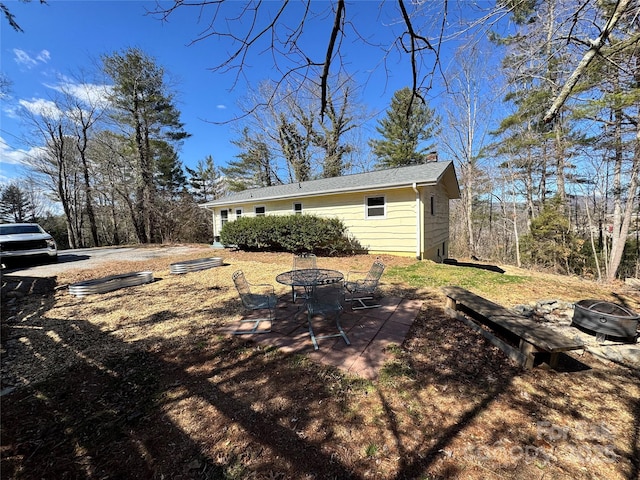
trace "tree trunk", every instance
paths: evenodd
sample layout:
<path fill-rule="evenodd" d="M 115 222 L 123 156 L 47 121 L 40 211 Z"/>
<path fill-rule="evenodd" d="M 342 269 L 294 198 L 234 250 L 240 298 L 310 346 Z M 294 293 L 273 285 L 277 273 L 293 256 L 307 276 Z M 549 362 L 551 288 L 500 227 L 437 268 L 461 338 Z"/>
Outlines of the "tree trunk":
<path fill-rule="evenodd" d="M 596 269 L 598 281 L 602 281 L 602 274 L 599 260 L 598 256 L 598 252 L 596 248 L 593 230 L 593 225 L 589 207 L 587 200 L 585 198 L 585 209 L 587 214 L 591 248 L 594 258 Z"/>
<path fill-rule="evenodd" d="M 614 178 L 613 193 L 614 197 L 613 226 L 611 246 L 611 252 L 609 260 L 609 265 L 607 273 L 607 280 L 612 281 L 616 279 L 630 227 L 632 214 L 637 202 L 638 179 L 640 168 L 640 114 L 636 124 L 636 135 L 634 152 L 630 175 L 630 181 L 626 206 L 623 209 L 622 202 L 622 168 L 623 158 L 621 141 L 616 133 L 616 154 L 614 170 Z M 619 126 L 618 118 L 620 112 L 616 112 L 616 130 Z"/>
<path fill-rule="evenodd" d="M 519 240 L 519 233 L 517 223 L 517 203 L 515 197 L 512 204 L 513 210 L 513 227 L 515 247 L 516 261 L 516 265 L 519 269 L 521 266 L 521 260 L 519 248 L 520 247 Z"/>
<path fill-rule="evenodd" d="M 99 247 L 100 243 L 98 233 L 97 223 L 93 203 L 93 193 L 90 180 L 89 168 L 86 156 L 87 144 L 88 144 L 87 129 L 83 127 L 82 135 L 77 146 L 80 156 L 83 169 L 84 188 L 85 196 L 85 206 L 89 222 L 90 229 L 94 246 Z"/>

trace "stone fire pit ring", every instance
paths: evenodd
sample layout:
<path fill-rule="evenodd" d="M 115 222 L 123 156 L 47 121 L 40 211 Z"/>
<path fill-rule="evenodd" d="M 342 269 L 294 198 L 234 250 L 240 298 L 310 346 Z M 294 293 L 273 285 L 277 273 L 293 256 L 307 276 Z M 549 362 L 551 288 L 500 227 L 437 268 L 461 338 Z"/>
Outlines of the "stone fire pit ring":
<path fill-rule="evenodd" d="M 219 257 L 212 257 L 208 258 L 205 258 L 185 261 L 174 263 L 170 265 L 170 274 L 182 274 L 195 271 L 203 270 L 215 267 L 221 266 L 223 259 Z"/>
<path fill-rule="evenodd" d="M 152 282 L 154 279 L 152 271 L 142 271 L 140 272 L 134 272 L 110 276 L 76 283 L 69 285 L 69 293 L 78 296 L 84 296 L 92 294 L 104 293 L 126 287 L 140 285 Z"/>

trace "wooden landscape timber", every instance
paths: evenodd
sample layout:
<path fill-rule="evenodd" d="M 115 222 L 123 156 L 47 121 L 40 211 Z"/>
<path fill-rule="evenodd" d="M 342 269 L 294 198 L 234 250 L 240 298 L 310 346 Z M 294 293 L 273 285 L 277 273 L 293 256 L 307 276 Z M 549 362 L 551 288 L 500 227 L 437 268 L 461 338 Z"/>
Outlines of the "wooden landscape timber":
<path fill-rule="evenodd" d="M 447 298 L 445 311 L 450 317 L 458 319 L 480 333 L 494 345 L 504 351 L 507 356 L 527 369 L 533 368 L 536 353 L 544 352 L 549 353 L 549 365 L 552 369 L 557 367 L 560 353 L 584 348 L 584 344 L 580 341 L 568 337 L 547 327 L 460 287 L 454 286 L 449 286 L 442 289 Z"/>

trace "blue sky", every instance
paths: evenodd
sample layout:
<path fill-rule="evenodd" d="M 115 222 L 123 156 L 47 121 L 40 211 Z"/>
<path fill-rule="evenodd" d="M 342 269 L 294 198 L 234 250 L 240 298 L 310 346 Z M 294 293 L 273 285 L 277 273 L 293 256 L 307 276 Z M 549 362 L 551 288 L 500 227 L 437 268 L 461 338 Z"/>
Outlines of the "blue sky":
<path fill-rule="evenodd" d="M 230 141 L 237 137 L 233 124 L 215 124 L 232 119 L 240 113 L 236 103 L 247 94 L 247 85 L 256 85 L 262 80 L 279 78 L 269 54 L 253 55 L 247 62 L 250 66 L 239 83 L 234 84 L 234 75 L 210 70 L 225 58 L 228 46 L 212 38 L 190 44 L 206 26 L 208 17 L 195 9 L 183 8 L 172 14 L 166 23 L 146 13 L 155 6 L 155 1 L 69 1 L 49 0 L 48 5 L 40 5 L 37 0 L 28 3 L 5 1 L 25 33 L 15 32 L 3 18 L 0 24 L 1 37 L 0 64 L 3 73 L 12 83 L 9 95 L 2 99 L 0 118 L 0 153 L 2 160 L 0 184 L 22 174 L 20 163 L 34 145 L 25 140 L 29 131 L 15 113 L 20 103 L 32 105 L 50 98 L 56 86 L 73 75 L 95 69 L 101 55 L 121 52 L 130 47 L 140 48 L 166 70 L 177 96 L 177 105 L 186 129 L 192 136 L 182 146 L 180 158 L 184 165 L 192 167 L 207 156 L 212 155 L 217 166 L 223 166 L 239 152 Z M 364 45 L 349 26 L 343 51 L 351 72 L 356 74 L 361 90 L 361 99 L 371 111 L 384 112 L 395 90 L 410 84 L 409 65 L 394 52 L 388 57 L 387 70 L 379 66 L 384 54 L 380 48 Z M 348 4 L 348 17 L 356 22 L 359 34 L 383 43 L 391 38 L 398 12 L 380 8 L 381 1 L 356 1 Z M 302 43 L 320 62 L 327 43 L 331 15 L 326 15 L 323 25 L 310 24 L 303 34 Z M 329 2 L 317 1 L 313 6 L 320 12 L 328 10 Z M 270 2 L 270 9 L 279 6 L 281 2 Z"/>

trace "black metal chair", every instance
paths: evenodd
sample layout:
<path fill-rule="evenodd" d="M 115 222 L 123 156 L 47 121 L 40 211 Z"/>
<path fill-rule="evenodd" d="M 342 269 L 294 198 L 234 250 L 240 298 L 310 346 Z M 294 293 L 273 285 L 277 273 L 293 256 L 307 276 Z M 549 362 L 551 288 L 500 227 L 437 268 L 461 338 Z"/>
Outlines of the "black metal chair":
<path fill-rule="evenodd" d="M 367 301 L 372 301 L 385 267 L 385 265 L 378 259 L 376 259 L 368 272 L 362 272 L 352 271 L 348 272 L 347 277 L 344 283 L 344 287 L 345 301 L 350 302 L 352 310 L 366 309 L 380 307 L 380 303 L 370 303 Z M 356 301 L 359 306 L 353 306 Z"/>
<path fill-rule="evenodd" d="M 246 279 L 243 271 L 239 270 L 233 273 L 232 278 L 241 300 L 244 307 L 250 311 L 265 310 L 269 310 L 269 316 L 266 318 L 251 318 L 241 320 L 241 324 L 248 323 L 254 323 L 253 327 L 248 330 L 238 330 L 231 332 L 234 334 L 248 334 L 267 333 L 271 332 L 272 323 L 275 318 L 275 309 L 278 300 L 272 285 L 266 284 L 250 284 Z M 269 321 L 269 328 L 258 330 L 259 324 L 265 321 Z M 252 288 L 260 291 L 266 293 L 256 293 Z"/>
<path fill-rule="evenodd" d="M 293 270 L 310 269 L 317 269 L 317 258 L 315 254 L 311 253 L 302 253 L 302 254 L 294 256 L 293 263 Z M 292 297 L 294 304 L 299 296 L 301 296 L 306 299 L 308 299 L 308 295 L 306 290 L 304 290 L 304 293 L 297 293 L 296 286 L 292 286 Z"/>
<path fill-rule="evenodd" d="M 347 345 L 351 344 L 340 323 L 340 317 L 343 310 L 341 301 L 342 297 L 342 288 L 340 283 L 333 283 L 335 284 L 320 285 L 315 288 L 313 294 L 307 301 L 308 323 L 309 333 L 315 350 L 318 350 L 318 340 L 336 337 L 342 337 Z M 321 317 L 323 321 L 329 321 L 333 314 L 338 333 L 316 336 L 313 329 L 313 322 L 317 317 Z"/>

